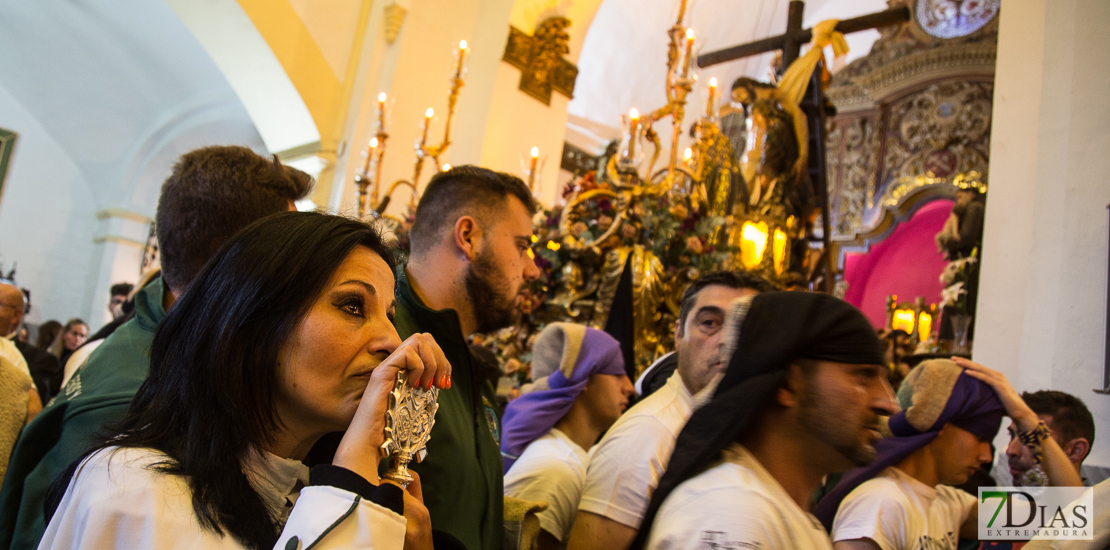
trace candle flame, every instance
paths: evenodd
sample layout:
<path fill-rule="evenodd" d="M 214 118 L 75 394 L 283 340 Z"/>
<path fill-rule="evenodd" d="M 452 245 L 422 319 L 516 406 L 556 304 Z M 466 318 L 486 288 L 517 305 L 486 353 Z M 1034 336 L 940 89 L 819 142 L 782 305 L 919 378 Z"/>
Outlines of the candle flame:
<path fill-rule="evenodd" d="M 534 158 L 538 158 L 539 154 L 539 150 L 538 147 L 532 147 L 530 152 L 533 159 Z"/>
<path fill-rule="evenodd" d="M 692 28 L 688 28 L 686 32 L 686 36 L 688 40 L 693 40 L 695 35 L 694 31 Z"/>
<path fill-rule="evenodd" d="M 377 137 L 372 137 L 369 142 L 369 147 L 374 148 L 378 147 L 378 141 Z"/>
<path fill-rule="evenodd" d="M 460 50 L 465 50 L 469 47 L 466 40 L 462 40 L 459 42 L 459 46 Z"/>
<path fill-rule="evenodd" d="M 714 78 L 711 78 L 709 84 L 710 87 L 713 88 L 717 87 L 717 80 L 714 76 Z"/>
<path fill-rule="evenodd" d="M 631 108 L 629 114 L 631 119 L 635 120 L 639 118 L 639 114 L 637 109 L 635 108 Z"/>
<path fill-rule="evenodd" d="M 448 163 L 444 163 L 442 166 L 441 171 L 445 172 L 450 170 L 451 169 L 451 165 Z"/>
<path fill-rule="evenodd" d="M 387 97 L 385 93 L 381 92 L 378 96 L 378 100 L 381 104 L 385 102 Z"/>
<path fill-rule="evenodd" d="M 425 114 L 426 118 L 432 118 L 434 114 L 434 112 L 433 108 L 428 108 Z"/>
<path fill-rule="evenodd" d="M 684 152 L 684 158 L 687 162 L 688 161 L 692 158 L 693 153 L 691 148 L 686 148 Z"/>

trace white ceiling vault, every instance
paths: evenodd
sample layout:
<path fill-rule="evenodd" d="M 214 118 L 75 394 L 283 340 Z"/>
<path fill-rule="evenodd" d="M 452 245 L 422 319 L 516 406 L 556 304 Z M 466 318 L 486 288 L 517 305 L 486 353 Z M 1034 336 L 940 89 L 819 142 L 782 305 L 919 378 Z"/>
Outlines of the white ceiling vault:
<path fill-rule="evenodd" d="M 621 115 L 633 107 L 643 112 L 665 105 L 664 85 L 666 69 L 667 31 L 676 19 L 679 0 L 604 0 L 592 21 L 578 60 L 579 72 L 573 98 L 568 107 L 572 121 L 578 118 L 614 128 L 619 127 Z M 780 34 L 785 30 L 788 0 L 698 0 L 689 2 L 686 24 L 696 32 L 695 51 L 703 53 Z M 686 121 L 703 114 L 709 78 L 716 77 L 725 91 L 737 77 L 744 76 L 765 80 L 770 60 L 769 54 L 695 70 L 700 78 L 689 102 Z M 825 19 L 846 19 L 887 9 L 886 0 L 808 0 L 805 7 L 804 26 L 808 28 Z M 880 34 L 873 30 L 847 35 L 851 50 L 849 60 L 865 55 Z M 665 140 L 669 132 L 660 132 Z"/>

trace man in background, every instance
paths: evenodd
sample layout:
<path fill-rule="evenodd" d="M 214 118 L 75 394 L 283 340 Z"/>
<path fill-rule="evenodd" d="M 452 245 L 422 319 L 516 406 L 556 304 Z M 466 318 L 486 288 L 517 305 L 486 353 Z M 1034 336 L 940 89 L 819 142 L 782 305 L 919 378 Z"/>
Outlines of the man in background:
<path fill-rule="evenodd" d="M 123 307 L 134 287 L 132 283 L 115 283 L 110 288 L 110 300 L 108 305 L 108 309 L 112 315 L 113 320 L 120 319 L 127 313 Z"/>
<path fill-rule="evenodd" d="M 1095 424 L 1090 411 L 1080 399 L 1064 392 L 1049 390 L 1022 393 L 1022 398 L 1049 430 L 1051 437 L 1060 447 L 1075 470 L 1083 479 L 1084 485 L 1091 486 L 1101 480 L 1084 474 L 1082 463 L 1090 452 L 1095 436 Z M 1011 478 L 1014 486 L 1042 486 L 1047 484 L 1047 477 L 1042 467 L 1037 463 L 1031 450 L 1020 441 L 1014 422 L 1010 422 L 1008 429 L 1011 439 L 1005 450 L 1005 461 L 1000 460 L 995 469 L 1008 468 L 1009 476 L 998 475 L 1000 485 L 1010 485 L 1006 481 Z"/>
<path fill-rule="evenodd" d="M 480 375 L 466 339 L 474 333 L 487 333 L 516 323 L 521 315 L 522 290 L 540 275 L 531 251 L 532 217 L 537 207 L 525 183 L 514 176 L 472 166 L 459 166 L 432 176 L 420 199 L 410 233 L 411 255 L 407 266 L 398 269 L 396 287 L 396 326 L 402 339 L 416 332 L 431 333 L 452 365 L 452 390 L 440 393 L 438 410 L 424 462 L 409 466 L 419 474 L 433 528 L 458 540 L 469 550 L 501 550 L 503 534 L 503 475 L 494 390 Z"/>
<path fill-rule="evenodd" d="M 625 550 L 635 537 L 652 493 L 660 480 L 675 445 L 675 439 L 693 412 L 694 398 L 725 365 L 718 349 L 728 306 L 734 299 L 776 289 L 775 285 L 755 274 L 741 271 L 724 271 L 705 275 L 688 286 L 684 293 L 674 331 L 676 372 L 669 377 L 665 385 L 635 405 L 616 422 L 598 444 L 590 461 L 585 484 L 568 545 L 573 550 Z M 667 366 L 665 361 L 656 368 Z"/>

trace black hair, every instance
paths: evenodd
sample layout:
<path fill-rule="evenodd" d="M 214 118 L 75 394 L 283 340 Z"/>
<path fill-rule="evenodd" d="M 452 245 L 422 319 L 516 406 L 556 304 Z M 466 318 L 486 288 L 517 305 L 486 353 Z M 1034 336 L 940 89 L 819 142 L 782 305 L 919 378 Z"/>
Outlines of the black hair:
<path fill-rule="evenodd" d="M 486 222 L 491 214 L 502 207 L 507 197 L 512 196 L 520 200 L 531 215 L 537 211 L 537 203 L 524 182 L 516 176 L 465 164 L 434 175 L 421 196 L 410 231 L 411 252 L 415 257 L 434 247 L 445 231 L 453 226 L 461 216 L 469 215 L 474 216 Z"/>
<path fill-rule="evenodd" d="M 151 448 L 166 454 L 170 459 L 154 467 L 163 474 L 183 476 L 191 489 L 193 510 L 202 526 L 222 535 L 228 533 L 249 548 L 272 548 L 280 532 L 262 500 L 250 484 L 243 470 L 252 453 L 263 447 L 280 427 L 274 401 L 278 386 L 277 369 L 280 351 L 340 265 L 357 246 L 365 246 L 379 255 L 394 272 L 393 250 L 384 244 L 378 229 L 356 220 L 314 212 L 288 212 L 261 219 L 230 239 L 198 274 L 191 289 L 176 302 L 153 338 L 149 377 L 139 389 L 126 416 L 88 454 L 107 447 Z"/>
<path fill-rule="evenodd" d="M 1084 403 L 1078 398 L 1068 393 L 1051 390 L 1022 393 L 1022 398 L 1035 413 L 1052 417 L 1052 429 L 1059 434 L 1064 444 L 1079 437 L 1085 439 L 1093 446 L 1095 435 L 1095 426 L 1092 414 Z"/>
<path fill-rule="evenodd" d="M 114 296 L 118 295 L 127 296 L 131 293 L 134 288 L 134 284 L 124 282 L 122 283 L 118 283 L 111 285 L 110 290 L 110 296 Z"/>
<path fill-rule="evenodd" d="M 766 278 L 753 272 L 744 270 L 729 270 L 707 273 L 688 285 L 683 294 L 678 318 L 680 334 L 684 331 L 685 321 L 696 300 L 696 296 L 700 291 L 709 286 L 719 285 L 735 289 L 751 289 L 761 293 L 766 292 L 782 290 L 779 286 Z"/>
<path fill-rule="evenodd" d="M 179 292 L 186 290 L 195 276 L 220 247 L 238 231 L 255 221 L 268 215 L 289 210 L 289 202 L 305 198 L 315 182 L 308 174 L 280 163 L 275 155 L 271 161 L 242 146 L 212 146 L 194 150 L 180 157 L 161 189 L 155 223 L 164 282 L 172 289 Z"/>

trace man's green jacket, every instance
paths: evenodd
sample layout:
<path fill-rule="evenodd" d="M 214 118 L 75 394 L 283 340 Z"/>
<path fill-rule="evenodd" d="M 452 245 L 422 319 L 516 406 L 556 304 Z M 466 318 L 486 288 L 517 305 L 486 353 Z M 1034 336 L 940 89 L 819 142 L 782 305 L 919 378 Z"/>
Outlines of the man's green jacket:
<path fill-rule="evenodd" d="M 137 294 L 135 300 L 135 317 L 116 330 L 89 357 L 86 364 L 77 370 L 60 394 L 53 399 L 23 431 L 14 448 L 0 494 L 0 548 L 34 550 L 45 532 L 43 505 L 46 493 L 56 476 L 88 450 L 96 435 L 125 415 L 135 394 L 149 373 L 150 351 L 155 332 L 166 315 L 162 302 L 164 285 L 159 277 Z"/>
<path fill-rule="evenodd" d="M 488 384 L 478 380 L 468 344 L 463 336 L 457 313 L 453 310 L 432 311 L 413 292 L 402 267 L 397 269 L 395 325 L 402 339 L 419 332 L 431 333 L 452 366 L 452 387 L 439 392 L 438 407 L 424 462 L 410 466 L 419 474 L 425 504 L 429 511 L 433 529 L 448 533 L 463 543 L 468 550 L 501 550 L 503 522 L 503 471 L 497 435 L 498 419 L 492 407 L 494 397 Z"/>

